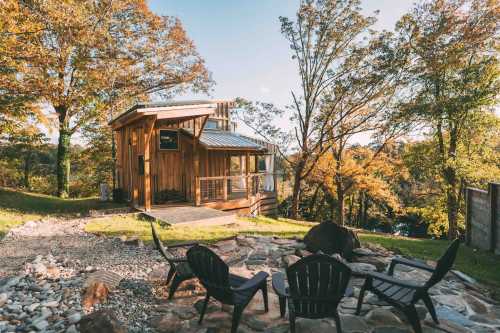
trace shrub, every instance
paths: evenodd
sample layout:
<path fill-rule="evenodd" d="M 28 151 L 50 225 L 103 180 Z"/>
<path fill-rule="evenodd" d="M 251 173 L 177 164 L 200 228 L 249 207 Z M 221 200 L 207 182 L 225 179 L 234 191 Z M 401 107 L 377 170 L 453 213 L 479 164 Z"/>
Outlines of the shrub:
<path fill-rule="evenodd" d="M 117 203 L 125 203 L 127 198 L 127 192 L 121 188 L 117 188 L 113 190 L 113 201 Z"/>
<path fill-rule="evenodd" d="M 167 202 L 178 201 L 182 201 L 185 199 L 183 193 L 177 190 L 173 189 L 166 189 L 155 193 L 154 198 L 154 200 L 155 204 L 159 204 Z"/>

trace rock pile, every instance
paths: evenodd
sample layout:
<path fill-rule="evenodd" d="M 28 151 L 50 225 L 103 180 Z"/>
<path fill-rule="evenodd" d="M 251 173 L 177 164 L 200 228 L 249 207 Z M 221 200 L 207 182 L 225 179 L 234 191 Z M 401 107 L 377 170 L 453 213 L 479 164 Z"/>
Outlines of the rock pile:
<path fill-rule="evenodd" d="M 50 255 L 46 257 L 37 256 L 34 261 L 25 265 L 24 270 L 17 275 L 0 280 L 0 332 L 29 332 L 33 331 L 56 332 L 66 332 L 70 333 L 77 332 L 76 325 L 83 316 L 80 295 L 80 290 L 82 278 L 70 268 L 66 267 L 66 262 L 59 261 Z"/>

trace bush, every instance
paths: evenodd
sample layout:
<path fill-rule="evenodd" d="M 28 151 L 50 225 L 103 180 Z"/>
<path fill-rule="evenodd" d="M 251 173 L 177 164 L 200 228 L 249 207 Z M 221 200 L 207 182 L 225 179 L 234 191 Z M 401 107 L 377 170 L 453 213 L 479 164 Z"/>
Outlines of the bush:
<path fill-rule="evenodd" d="M 166 189 L 155 193 L 154 198 L 154 200 L 155 204 L 159 204 L 167 202 L 183 201 L 185 198 L 182 192 L 179 191 L 174 189 Z"/>
<path fill-rule="evenodd" d="M 127 198 L 127 192 L 121 188 L 117 188 L 113 190 L 113 201 L 117 203 L 125 203 Z"/>

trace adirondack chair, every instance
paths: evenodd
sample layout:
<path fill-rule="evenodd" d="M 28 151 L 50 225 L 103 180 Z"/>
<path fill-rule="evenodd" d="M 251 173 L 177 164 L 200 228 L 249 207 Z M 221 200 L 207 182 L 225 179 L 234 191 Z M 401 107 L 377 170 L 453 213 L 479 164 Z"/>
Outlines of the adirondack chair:
<path fill-rule="evenodd" d="M 151 221 L 152 235 L 156 248 L 167 261 L 170 267 L 167 276 L 167 285 L 171 282 L 169 290 L 169 299 L 172 299 L 177 289 L 182 282 L 190 279 L 195 278 L 193 274 L 185 256 L 179 256 L 169 250 L 172 249 L 182 247 L 189 247 L 197 245 L 199 243 L 186 243 L 178 244 L 166 247 L 162 243 L 158 236 L 156 229 L 153 223 Z"/>
<path fill-rule="evenodd" d="M 415 305 L 419 300 L 423 301 L 435 323 L 439 324 L 434 306 L 428 292 L 431 287 L 440 282 L 451 268 L 455 260 L 459 246 L 459 240 L 457 239 L 451 243 L 446 251 L 438 261 L 435 268 L 424 263 L 403 258 L 397 257 L 392 260 L 387 274 L 372 272 L 367 273 L 365 282 L 360 292 L 357 307 L 357 316 L 360 313 L 365 292 L 370 291 L 377 295 L 381 299 L 398 308 L 406 315 L 415 332 L 420 333 L 422 332 L 420 321 L 416 310 Z M 394 269 L 396 265 L 404 265 L 432 272 L 431 277 L 423 285 L 408 281 L 404 281 L 393 277 Z"/>
<path fill-rule="evenodd" d="M 340 318 L 337 309 L 338 305 L 345 294 L 348 286 L 351 275 L 351 269 L 345 264 L 327 255 L 321 254 L 308 256 L 298 261 L 286 269 L 286 278 L 290 287 L 286 288 L 285 275 L 282 273 L 273 274 L 273 287 L 279 297 L 281 317 L 284 317 L 286 310 L 286 303 L 288 303 L 290 327 L 290 332 L 295 333 L 295 322 L 297 317 L 316 319 L 328 317 L 333 317 L 336 324 L 336 329 L 338 333 L 342 333 Z"/>
<path fill-rule="evenodd" d="M 188 250 L 187 255 L 188 261 L 196 277 L 198 277 L 202 285 L 206 288 L 207 292 L 200 316 L 199 323 L 202 322 L 210 296 L 224 304 L 233 305 L 233 312 L 231 332 L 236 333 L 243 311 L 256 293 L 261 290 L 263 296 L 265 311 L 268 312 L 267 280 L 268 274 L 261 271 L 250 279 L 231 274 L 228 267 L 221 258 L 208 248 L 201 246 L 194 246 Z"/>

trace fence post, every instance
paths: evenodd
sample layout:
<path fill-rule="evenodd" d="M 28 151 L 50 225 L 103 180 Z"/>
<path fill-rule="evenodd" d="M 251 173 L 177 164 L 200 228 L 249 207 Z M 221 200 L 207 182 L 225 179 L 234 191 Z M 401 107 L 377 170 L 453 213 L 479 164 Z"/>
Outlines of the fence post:
<path fill-rule="evenodd" d="M 201 181 L 199 176 L 198 176 L 196 177 L 195 178 L 195 206 L 199 206 L 201 202 Z"/>
<path fill-rule="evenodd" d="M 495 252 L 497 245 L 497 213 L 498 215 L 497 209 L 498 187 L 499 184 L 489 183 L 489 189 L 488 189 L 490 201 L 490 218 L 491 236 L 491 240 L 490 251 Z"/>
<path fill-rule="evenodd" d="M 223 200 L 226 201 L 227 201 L 228 197 L 228 177 L 227 179 L 225 175 L 223 178 Z"/>
<path fill-rule="evenodd" d="M 466 244 L 470 246 L 471 240 L 471 234 L 472 230 L 471 225 L 471 207 L 470 203 L 471 199 L 470 192 L 472 190 L 466 187 L 465 189 L 466 211 L 465 221 L 466 225 Z"/>

